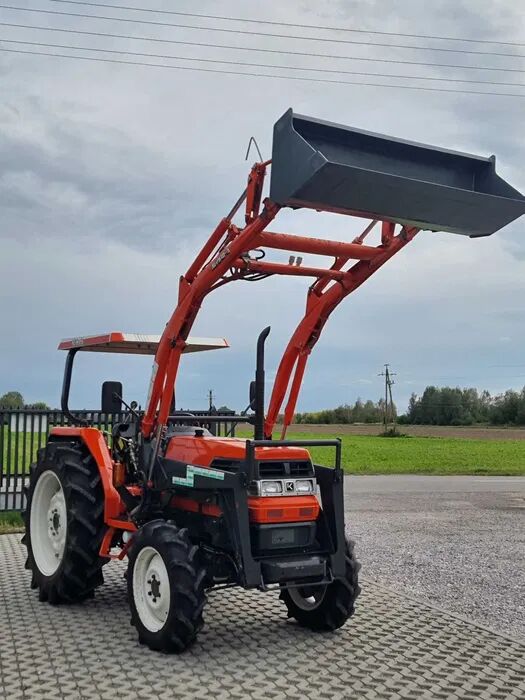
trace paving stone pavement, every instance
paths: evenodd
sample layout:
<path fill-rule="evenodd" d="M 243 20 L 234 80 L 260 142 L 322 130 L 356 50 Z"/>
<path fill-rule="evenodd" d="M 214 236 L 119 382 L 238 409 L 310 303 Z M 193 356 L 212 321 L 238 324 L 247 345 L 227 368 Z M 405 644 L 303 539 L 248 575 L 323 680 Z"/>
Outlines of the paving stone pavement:
<path fill-rule="evenodd" d="M 36 592 L 29 589 L 29 577 L 23 566 L 25 554 L 18 535 L 0 535 L 0 698 L 47 699 L 57 698 L 113 700 L 118 697 L 145 699 L 202 698 L 259 698 L 267 700 L 319 698 L 409 698 L 487 700 L 508 700 L 525 698 L 525 645 L 381 587 L 365 582 L 356 615 L 343 629 L 333 634 L 312 634 L 287 619 L 277 595 L 231 589 L 209 594 L 205 626 L 195 646 L 181 657 L 158 654 L 138 644 L 134 628 L 130 627 L 122 564 L 110 563 L 105 570 L 106 583 L 96 593 L 95 599 L 83 604 L 54 606 L 38 602 Z"/>

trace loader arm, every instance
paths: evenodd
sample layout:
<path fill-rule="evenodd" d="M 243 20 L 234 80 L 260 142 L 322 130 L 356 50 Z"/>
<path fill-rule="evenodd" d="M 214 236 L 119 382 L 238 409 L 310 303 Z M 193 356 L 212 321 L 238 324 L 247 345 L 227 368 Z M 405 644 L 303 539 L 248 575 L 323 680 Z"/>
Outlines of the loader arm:
<path fill-rule="evenodd" d="M 142 423 L 142 432 L 147 437 L 151 434 L 153 429 L 160 430 L 166 424 L 173 395 L 180 358 L 185 346 L 186 340 L 205 296 L 212 291 L 215 286 L 230 281 L 227 274 L 239 257 L 257 246 L 257 235 L 274 219 L 279 207 L 268 201 L 261 213 L 241 230 L 234 226 L 231 220 L 236 210 L 220 222 L 188 271 L 180 280 L 178 303 L 162 335 L 155 358 L 147 407 Z M 238 201 L 237 209 L 243 203 L 245 196 Z"/>
<path fill-rule="evenodd" d="M 272 275 L 304 276 L 314 279 L 308 291 L 305 313 L 286 347 L 277 372 L 264 429 L 266 438 L 271 438 L 276 420 L 288 392 L 282 438 L 293 416 L 308 357 L 330 315 L 340 302 L 363 283 L 422 230 L 453 232 L 474 237 L 489 235 L 525 213 L 525 198 L 495 173 L 495 156 L 487 158 L 436 148 L 296 115 L 290 109 L 274 125 L 272 160 L 254 164 L 249 174 L 247 187 L 227 216 L 222 219 L 179 283 L 178 304 L 165 328 L 156 353 L 147 406 L 142 422 L 144 437 L 160 436 L 168 418 L 180 360 L 189 333 L 206 295 L 227 283 L 240 280 L 256 281 Z M 362 233 L 350 243 L 272 232 L 267 229 L 282 207 L 306 208 L 337 213 L 371 220 Z M 302 266 L 302 257 L 291 256 L 287 264 L 262 259 L 268 249 L 325 256 L 334 259 L 328 267 Z M 365 245 L 364 240 L 379 222 L 382 227 L 378 245 Z M 263 200 L 262 196 L 267 169 L 271 163 L 270 197 Z M 233 219 L 244 203 L 244 227 L 234 225 Z"/>
<path fill-rule="evenodd" d="M 286 394 L 292 374 L 295 371 L 286 412 L 286 425 L 291 422 L 308 356 L 318 339 L 329 316 L 341 301 L 365 281 L 383 264 L 410 241 L 418 230 L 414 228 L 403 228 L 397 236 L 393 236 L 394 224 L 383 221 L 383 235 L 379 246 L 365 246 L 362 241 L 349 243 L 264 231 L 282 207 L 266 198 L 260 211 L 260 195 L 269 162 L 255 164 L 251 169 L 247 188 L 227 217 L 222 219 L 184 276 L 180 279 L 178 304 L 166 326 L 156 354 L 148 404 L 142 423 L 143 434 L 147 437 L 166 424 L 173 395 L 181 355 L 185 348 L 186 341 L 204 298 L 213 290 L 229 282 L 246 279 L 257 280 L 273 275 L 281 275 L 313 277 L 315 281 L 309 288 L 305 314 L 289 342 L 279 366 L 271 397 L 269 411 L 265 426 L 265 437 L 271 438 L 276 419 Z M 336 262 L 326 268 L 269 262 L 249 256 L 251 251 L 271 248 L 334 257 Z M 233 224 L 232 219 L 244 202 L 246 225 L 241 230 Z M 340 269 L 351 260 L 358 261 L 347 270 Z M 372 229 L 369 225 L 363 235 Z"/>
<path fill-rule="evenodd" d="M 276 376 L 265 423 L 265 437 L 270 439 L 293 373 L 293 377 L 284 416 L 281 439 L 285 438 L 287 428 L 293 419 L 298 396 L 309 354 L 318 340 L 324 326 L 330 315 L 342 300 L 361 285 L 381 266 L 413 239 L 418 232 L 417 228 L 403 229 L 394 237 L 394 225 L 388 222 L 382 222 L 382 244 L 377 247 L 378 255 L 371 260 L 361 260 L 351 266 L 339 281 L 324 291 L 326 279 L 321 277 L 309 288 L 308 292 L 305 315 L 298 325 L 283 354 Z M 338 259 L 331 268 L 339 266 L 342 260 Z"/>

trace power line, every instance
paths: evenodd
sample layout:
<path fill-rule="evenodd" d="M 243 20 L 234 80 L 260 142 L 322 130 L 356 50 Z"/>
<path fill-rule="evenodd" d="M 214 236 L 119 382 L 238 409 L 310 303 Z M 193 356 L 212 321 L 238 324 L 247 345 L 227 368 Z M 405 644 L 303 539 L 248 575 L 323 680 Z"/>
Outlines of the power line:
<path fill-rule="evenodd" d="M 464 90 L 457 90 L 446 88 L 434 88 L 419 86 L 396 85 L 379 83 L 373 83 L 354 81 L 347 81 L 297 76 L 285 76 L 276 74 L 245 72 L 238 71 L 195 67 L 133 61 L 125 61 L 118 59 L 101 58 L 34 51 L 11 49 L 0 47 L 0 51 L 28 55 L 37 55 L 97 62 L 160 68 L 221 74 L 246 76 L 260 78 L 258 77 L 306 82 L 345 85 L 399 89 L 405 89 L 416 91 L 480 95 L 525 98 L 525 94 Z"/>
<path fill-rule="evenodd" d="M 468 83 L 517 87 L 525 87 L 525 83 L 505 82 L 434 77 L 411 75 L 388 74 L 306 67 L 246 62 L 226 60 L 199 58 L 166 54 L 159 54 L 80 46 L 7 39 L 0 37 L 0 42 L 14 44 L 18 44 L 52 48 L 86 51 L 162 59 L 167 59 L 229 65 L 298 71 L 324 73 L 387 78 L 424 80 L 445 82 Z"/>
<path fill-rule="evenodd" d="M 0 9 L 5 9 L 26 12 L 32 12 L 49 15 L 97 19 L 138 24 L 145 24 L 154 26 L 192 29 L 200 31 L 210 31 L 223 33 L 288 39 L 329 43 L 359 45 L 377 47 L 398 48 L 412 50 L 435 51 L 440 52 L 518 58 L 525 58 L 525 54 L 505 53 L 464 49 L 455 49 L 440 47 L 417 46 L 345 39 L 338 39 L 322 37 L 313 37 L 236 29 L 212 27 L 203 27 L 196 25 L 191 25 L 150 20 L 126 18 L 92 14 L 76 13 L 61 11 L 0 5 Z"/>
<path fill-rule="evenodd" d="M 454 64 L 387 59 L 317 53 L 296 51 L 280 49 L 274 49 L 218 44 L 203 42 L 199 42 L 119 34 L 82 30 L 4 22 L 0 22 L 0 26 L 55 32 L 78 35 L 152 42 L 166 44 L 182 45 L 233 50 L 307 57 L 370 62 L 403 65 L 412 65 L 441 68 L 448 68 L 502 72 L 525 73 L 525 70 L 512 68 L 476 66 Z"/>
<path fill-rule="evenodd" d="M 417 38 L 475 43 L 494 44 L 512 46 L 524 46 L 524 43 L 484 39 L 476 39 L 461 37 L 456 37 L 383 31 L 367 29 L 360 29 L 309 24 L 296 23 L 248 18 L 232 17 L 167 10 L 156 9 L 92 2 L 83 2 L 79 0 L 51 0 L 57 3 L 128 10 L 160 14 L 182 16 L 243 22 L 254 24 L 263 24 L 275 26 L 281 26 L 312 29 L 318 30 L 369 34 L 389 36 L 399 36 L 409 38 Z"/>

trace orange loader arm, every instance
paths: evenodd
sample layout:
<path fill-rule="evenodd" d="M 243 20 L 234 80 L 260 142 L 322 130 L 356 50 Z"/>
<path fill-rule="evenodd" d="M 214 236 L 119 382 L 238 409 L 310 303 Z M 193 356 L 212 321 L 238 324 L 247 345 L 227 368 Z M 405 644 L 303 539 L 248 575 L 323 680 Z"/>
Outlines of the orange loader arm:
<path fill-rule="evenodd" d="M 278 414 L 289 390 L 284 416 L 283 438 L 293 415 L 308 357 L 330 315 L 340 302 L 362 284 L 416 235 L 419 230 L 444 231 L 472 237 L 488 236 L 525 213 L 525 197 L 496 173 L 495 156 L 485 157 L 448 150 L 357 129 L 296 114 L 290 108 L 274 125 L 272 159 L 252 166 L 247 187 L 228 215 L 222 219 L 180 282 L 178 304 L 164 331 L 156 356 L 148 404 L 142 425 L 143 435 L 161 434 L 168 417 L 181 354 L 196 316 L 206 295 L 224 284 L 237 280 L 258 280 L 273 275 L 306 276 L 314 279 L 308 290 L 305 313 L 286 348 L 277 372 L 264 429 L 266 439 L 271 437 Z M 282 207 L 301 208 L 331 212 L 371 220 L 361 235 L 350 242 L 332 241 L 273 232 L 266 230 Z M 266 248 L 325 256 L 334 259 L 329 267 L 302 267 L 302 256 L 291 255 L 288 264 L 265 261 Z M 381 223 L 381 240 L 377 246 L 365 245 L 364 241 L 373 228 Z M 245 206 L 245 225 L 240 229 L 232 220 L 244 202 Z M 266 172 L 271 162 L 270 198 L 262 198 Z"/>
<path fill-rule="evenodd" d="M 358 287 L 417 234 L 418 228 L 403 227 L 395 236 L 395 224 L 383 221 L 381 243 L 377 246 L 365 246 L 362 242 L 377 221 L 372 222 L 358 238 L 351 243 L 324 240 L 265 231 L 282 207 L 266 198 L 260 211 L 261 194 L 269 161 L 255 164 L 251 169 L 247 188 L 227 217 L 222 219 L 184 276 L 180 279 L 178 304 L 166 326 L 156 354 L 147 408 L 142 423 L 142 432 L 147 437 L 165 427 L 173 396 L 180 359 L 187 338 L 204 299 L 211 291 L 232 281 L 245 279 L 258 280 L 274 275 L 307 276 L 315 279 L 308 291 L 305 315 L 297 327 L 283 355 L 274 384 L 265 425 L 265 438 L 270 438 L 293 375 L 285 416 L 282 439 L 293 416 L 307 359 L 331 313 L 343 299 Z M 259 251 L 271 248 L 334 257 L 334 263 L 328 268 L 303 267 L 291 257 L 288 264 L 265 262 Z M 245 202 L 245 225 L 241 230 L 231 220 Z M 351 260 L 353 264 L 348 269 L 344 269 Z"/>

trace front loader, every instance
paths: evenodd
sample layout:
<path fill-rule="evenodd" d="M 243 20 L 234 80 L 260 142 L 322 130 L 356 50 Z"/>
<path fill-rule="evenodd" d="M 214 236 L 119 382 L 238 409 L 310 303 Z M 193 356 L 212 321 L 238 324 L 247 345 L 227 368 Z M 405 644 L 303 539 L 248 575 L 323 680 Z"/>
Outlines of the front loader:
<path fill-rule="evenodd" d="M 193 643 L 202 625 L 207 589 L 233 586 L 279 593 L 289 617 L 311 630 L 336 630 L 352 615 L 360 590 L 353 542 L 345 537 L 341 448 L 339 440 L 310 441 L 286 440 L 286 432 L 293 416 L 307 361 L 333 309 L 422 231 L 445 231 L 476 237 L 489 235 L 525 213 L 525 198 L 495 173 L 495 160 L 422 145 L 297 115 L 290 110 L 275 123 L 272 160 L 252 165 L 246 189 L 227 216 L 221 220 L 179 283 L 178 304 L 160 337 L 115 333 L 63 341 L 59 347 L 68 351 L 61 404 L 70 426 L 53 428 L 31 471 L 25 513 L 27 564 L 40 599 L 54 604 L 89 599 L 103 580 L 102 567 L 112 559 L 128 559 L 127 583 L 132 622 L 142 643 L 155 650 L 181 652 Z M 259 335 L 255 379 L 249 390 L 254 439 L 220 438 L 201 424 L 213 425 L 220 417 L 199 418 L 174 411 L 174 392 L 182 353 L 227 346 L 227 342 L 189 338 L 197 313 L 209 293 L 231 282 L 260 280 L 279 275 L 311 278 L 304 315 L 292 334 L 279 365 L 266 413 L 264 393 L 264 347 L 270 328 Z M 107 432 L 88 426 L 69 409 L 68 400 L 74 357 L 84 351 L 151 354 L 155 356 L 147 406 L 141 412 L 134 401 Z M 268 230 L 282 208 L 328 211 L 369 220 L 361 234 L 349 242 L 299 236 Z M 122 388 L 116 383 L 104 383 L 102 410 L 113 413 L 122 407 Z M 308 448 L 318 444 L 333 448 L 332 466 L 313 464 Z M 327 267 L 302 265 L 307 254 L 329 258 Z M 266 260 L 267 251 L 291 251 L 288 263 Z M 286 397 L 281 435 L 274 440 L 275 425 Z M 269 197 L 263 198 L 264 181 L 271 164 Z M 376 230 L 379 239 L 371 246 L 364 242 Z M 245 220 L 237 221 L 242 207 Z"/>

